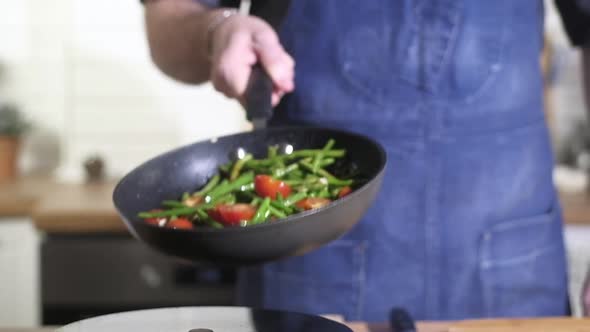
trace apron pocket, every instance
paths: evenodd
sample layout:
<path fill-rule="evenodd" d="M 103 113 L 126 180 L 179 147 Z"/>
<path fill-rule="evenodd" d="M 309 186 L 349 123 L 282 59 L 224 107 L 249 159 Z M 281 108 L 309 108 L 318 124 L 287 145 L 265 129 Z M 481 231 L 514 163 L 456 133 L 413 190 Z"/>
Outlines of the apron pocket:
<path fill-rule="evenodd" d="M 484 303 L 487 315 L 491 317 L 512 316 L 520 317 L 546 315 L 562 315 L 566 313 L 567 293 L 566 266 L 561 224 L 558 209 L 553 209 L 545 214 L 498 223 L 487 230 L 482 237 L 480 245 L 480 273 L 482 285 Z"/>
<path fill-rule="evenodd" d="M 264 307 L 316 314 L 336 314 L 343 315 L 347 319 L 358 319 L 360 314 L 361 296 L 364 280 L 366 244 L 362 241 L 346 240 L 341 239 L 333 242 L 309 254 L 268 265 L 264 270 Z"/>

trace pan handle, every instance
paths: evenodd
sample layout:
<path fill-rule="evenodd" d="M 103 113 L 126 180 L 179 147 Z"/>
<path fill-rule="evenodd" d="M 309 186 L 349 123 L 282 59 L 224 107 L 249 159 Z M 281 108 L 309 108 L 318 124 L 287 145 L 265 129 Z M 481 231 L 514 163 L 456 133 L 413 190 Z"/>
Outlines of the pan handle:
<path fill-rule="evenodd" d="M 262 66 L 258 63 L 251 68 L 252 69 L 247 86 L 245 96 L 245 102 L 246 114 L 248 121 L 252 121 L 254 119 L 261 120 L 268 120 L 272 115 L 272 102 L 271 102 L 273 87 L 272 81 Z"/>

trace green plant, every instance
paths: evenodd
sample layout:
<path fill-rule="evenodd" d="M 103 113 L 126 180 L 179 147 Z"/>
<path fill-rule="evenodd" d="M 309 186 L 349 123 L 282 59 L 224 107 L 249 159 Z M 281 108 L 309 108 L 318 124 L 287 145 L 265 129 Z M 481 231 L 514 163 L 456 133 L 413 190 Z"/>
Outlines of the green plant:
<path fill-rule="evenodd" d="M 18 107 L 12 104 L 2 104 L 0 107 L 0 136 L 12 136 L 17 137 L 22 135 L 26 133 L 31 127 L 30 123 L 25 119 L 23 114 Z"/>

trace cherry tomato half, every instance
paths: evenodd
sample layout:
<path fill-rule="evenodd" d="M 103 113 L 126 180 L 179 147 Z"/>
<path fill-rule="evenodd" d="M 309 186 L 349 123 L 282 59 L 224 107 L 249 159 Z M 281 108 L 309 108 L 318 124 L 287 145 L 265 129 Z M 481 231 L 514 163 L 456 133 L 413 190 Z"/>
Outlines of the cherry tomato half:
<path fill-rule="evenodd" d="M 310 210 L 320 208 L 330 203 L 331 201 L 330 199 L 319 197 L 310 197 L 299 201 L 296 204 L 296 206 L 302 209 L 306 210 Z"/>
<path fill-rule="evenodd" d="M 236 204 L 222 204 L 218 205 L 213 209 L 208 212 L 209 216 L 215 220 L 225 225 L 233 226 L 235 225 L 239 225 L 241 221 L 246 221 L 251 220 L 254 216 L 256 212 L 256 208 L 249 204 L 241 203 Z"/>
<path fill-rule="evenodd" d="M 166 227 L 170 228 L 179 229 L 192 229 L 193 227 L 193 223 L 187 219 L 185 218 L 177 218 L 173 220 L 171 220 L 167 223 Z"/>
<path fill-rule="evenodd" d="M 258 195 L 262 197 L 269 197 L 272 199 L 276 199 L 278 193 L 281 193 L 282 197 L 285 198 L 289 196 L 291 192 L 291 187 L 284 182 L 280 180 L 275 179 L 268 175 L 257 175 L 254 182 L 255 184 L 255 190 Z"/>
<path fill-rule="evenodd" d="M 341 188 L 338 194 L 338 198 L 341 198 L 351 193 L 352 191 L 351 187 L 350 186 L 346 186 L 342 188 Z"/>
<path fill-rule="evenodd" d="M 143 220 L 150 225 L 162 227 L 163 226 L 166 224 L 167 218 L 163 217 L 156 217 L 154 218 L 147 218 Z M 148 212 L 153 213 L 161 212 L 164 211 L 161 209 L 154 209 Z"/>

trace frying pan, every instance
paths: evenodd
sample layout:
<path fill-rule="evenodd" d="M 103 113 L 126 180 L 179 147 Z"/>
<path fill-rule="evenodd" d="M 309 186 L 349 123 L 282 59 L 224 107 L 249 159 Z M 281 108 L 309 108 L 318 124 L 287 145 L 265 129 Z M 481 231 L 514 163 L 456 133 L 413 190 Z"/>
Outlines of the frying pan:
<path fill-rule="evenodd" d="M 386 154 L 380 144 L 366 136 L 343 130 L 305 126 L 266 128 L 266 124 L 273 111 L 271 105 L 272 82 L 260 65 L 254 65 L 246 90 L 245 107 L 247 117 L 254 126 L 255 131 L 221 137 L 188 145 L 168 152 L 151 159 L 130 172 L 116 186 L 113 197 L 115 206 L 130 231 L 137 239 L 166 254 L 206 265 L 227 266 L 238 266 L 260 264 L 310 252 L 344 235 L 360 220 L 373 201 L 380 188 L 386 162 Z M 356 166 L 360 175 L 366 182 L 350 194 L 322 208 L 303 212 L 277 221 L 251 226 L 219 229 L 199 228 L 192 230 L 182 230 L 153 227 L 137 217 L 138 213 L 159 207 L 162 201 L 177 198 L 184 192 L 192 192 L 204 185 L 210 177 L 217 173 L 218 167 L 229 162 L 233 152 L 241 148 L 255 157 L 265 157 L 269 145 L 292 145 L 294 149 L 321 149 L 329 139 L 335 139 L 335 148 L 346 149 L 347 164 Z M 265 8 L 275 28 L 287 10 L 289 1 L 266 1 L 271 4 Z"/>
<path fill-rule="evenodd" d="M 382 147 L 370 138 L 357 134 L 336 129 L 300 126 L 270 128 L 232 135 L 195 143 L 168 152 L 151 159 L 130 172 L 116 186 L 113 197 L 115 206 L 130 231 L 137 239 L 166 254 L 206 265 L 227 266 L 239 266 L 264 263 L 307 253 L 342 236 L 360 220 L 375 198 L 381 185 L 387 158 Z M 144 222 L 137 214 L 160 206 L 162 201 L 177 198 L 184 192 L 192 192 L 201 187 L 217 172 L 218 167 L 229 162 L 233 151 L 241 148 L 257 157 L 265 156 L 269 145 L 291 144 L 296 149 L 321 148 L 330 137 L 336 141 L 335 148 L 346 148 L 346 163 L 354 163 L 360 175 L 365 181 L 363 185 L 348 195 L 320 209 L 305 211 L 277 221 L 244 227 L 236 227 L 220 229 L 206 228 L 196 228 L 192 230 L 181 230 L 155 227 Z"/>

